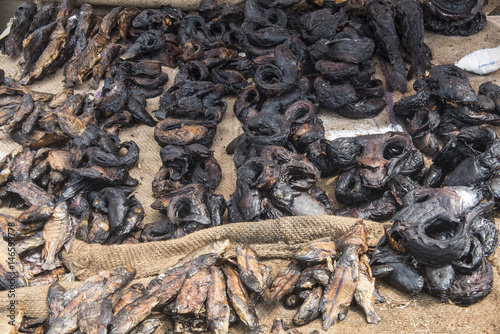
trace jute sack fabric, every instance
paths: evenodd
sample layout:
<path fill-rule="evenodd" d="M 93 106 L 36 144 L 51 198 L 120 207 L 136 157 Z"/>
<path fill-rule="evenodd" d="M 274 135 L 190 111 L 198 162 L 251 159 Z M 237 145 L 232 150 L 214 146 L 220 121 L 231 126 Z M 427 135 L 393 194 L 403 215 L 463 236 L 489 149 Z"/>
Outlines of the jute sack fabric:
<path fill-rule="evenodd" d="M 146 284 L 152 278 L 174 264 L 183 257 L 197 249 L 218 240 L 229 239 L 233 245 L 229 249 L 234 251 L 234 244 L 250 244 L 257 253 L 261 259 L 291 259 L 294 252 L 307 242 L 317 239 L 335 237 L 337 230 L 347 232 L 359 219 L 334 216 L 302 216 L 300 217 L 289 217 L 273 220 L 245 223 L 229 224 L 209 229 L 201 230 L 179 239 L 130 245 L 131 244 L 105 246 L 93 244 L 92 245 L 76 240 L 72 244 L 68 253 L 62 252 L 61 257 L 65 267 L 70 268 L 80 282 L 65 283 L 64 287 L 72 287 L 77 286 L 84 280 L 102 270 L 123 266 L 127 266 L 137 269 L 135 278 Z M 16 300 L 25 303 L 25 315 L 33 317 L 42 317 L 48 314 L 47 296 L 48 286 L 15 289 Z M 385 224 L 369 221 L 364 221 L 368 237 L 369 246 L 374 247 L 384 232 Z M 8 295 L 8 291 L 2 291 L 0 295 L 0 310 L 8 307 L 11 299 Z"/>

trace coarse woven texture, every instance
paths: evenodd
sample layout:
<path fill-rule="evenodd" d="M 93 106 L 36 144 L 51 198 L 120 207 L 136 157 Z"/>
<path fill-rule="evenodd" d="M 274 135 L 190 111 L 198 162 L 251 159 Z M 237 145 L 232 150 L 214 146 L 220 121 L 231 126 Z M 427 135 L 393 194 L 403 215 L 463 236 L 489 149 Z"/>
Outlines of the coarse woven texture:
<path fill-rule="evenodd" d="M 186 253 L 203 243 L 227 237 L 234 243 L 256 240 L 255 248 L 266 264 L 273 265 L 273 276 L 287 264 L 286 257 L 303 242 L 332 234 L 335 217 L 294 217 L 269 222 L 270 226 L 260 231 L 272 231 L 268 234 L 254 234 L 264 222 L 256 222 L 233 224 L 199 232 L 183 239 L 139 245 L 111 246 L 86 245 L 76 240 L 68 253 L 63 253 L 62 258 L 80 279 L 88 277 L 97 270 L 110 268 L 115 265 L 132 263 L 136 266 L 138 282 L 146 283 L 165 268 L 174 263 Z M 376 310 L 383 321 L 376 326 L 367 324 L 360 307 L 352 307 L 346 319 L 332 326 L 330 332 L 347 333 L 500 333 L 500 291 L 498 287 L 500 262 L 500 251 L 497 250 L 490 258 L 494 269 L 494 284 L 491 294 L 479 303 L 466 308 L 441 303 L 438 299 L 422 291 L 417 297 L 412 297 L 389 286 L 381 280 L 377 280 L 377 288 L 388 301 L 383 304 L 376 304 Z M 121 140 L 135 140 L 141 149 L 140 162 L 130 173 L 141 182 L 136 194 L 147 210 L 144 224 L 162 219 L 162 215 L 148 206 L 152 201 L 151 182 L 161 163 L 159 156 L 160 148 L 152 138 L 153 129 L 145 125 L 120 132 Z M 448 37 L 426 32 L 425 41 L 431 49 L 434 57 L 433 64 L 453 63 L 474 50 L 494 47 L 500 45 L 500 22 L 488 19 L 488 24 L 479 34 L 466 37 Z M 223 122 L 219 125 L 212 149 L 223 170 L 223 179 L 216 191 L 227 199 L 234 190 L 236 173 L 231 156 L 224 152 L 229 142 L 242 132 L 241 125 L 232 112 L 233 97 L 223 99 L 229 103 Z M 393 127 L 387 110 L 375 118 L 353 121 L 322 110 L 320 116 L 324 122 L 325 128 L 337 136 L 341 134 L 351 135 L 382 130 Z M 25 315 L 36 317 L 48 314 L 48 308 L 46 300 L 48 287 L 16 288 L 14 301 L 25 301 Z M 262 324 L 271 325 L 274 318 L 280 317 L 289 325 L 296 310 L 287 310 L 278 303 L 268 304 L 258 303 L 257 310 Z M 40 91 L 56 93 L 63 88 L 62 69 L 34 84 L 30 88 Z M 127 6 L 150 7 L 172 4 L 165 1 L 115 1 L 91 0 L 86 3 Z M 487 76 L 468 75 L 475 91 L 484 80 L 500 83 L 500 70 Z M 19 147 L 6 134 L 0 133 L 0 158 Z M 7 75 L 13 77 L 16 71 L 16 62 L 0 54 L 0 68 L 4 69 Z M 330 199 L 334 199 L 335 178 L 324 178 L 318 183 L 327 193 Z M 299 329 L 302 333 L 309 333 L 313 330 L 321 330 L 321 321 L 317 320 Z M 0 309 L 7 307 L 11 300 L 6 292 L 0 292 Z M 384 226 L 377 223 L 375 233 L 370 235 L 369 243 L 373 246 Z M 158 107 L 158 98 L 148 101 L 147 109 L 151 112 Z M 248 333 L 247 329 L 240 324 L 230 329 L 234 333 Z M 173 82 L 176 70 L 164 69 L 169 76 L 169 87 Z M 76 88 L 75 93 L 88 92 L 88 83 Z M 81 285 L 81 282 L 61 283 L 66 288 Z M 0 212 L 16 214 L 15 210 L 0 207 Z M 304 233 L 300 226 L 307 223 L 309 234 Z M 394 92 L 394 102 L 400 99 L 402 94 Z M 494 8 L 498 1 L 489 2 L 488 7 Z M 378 66 L 376 77 L 383 80 Z M 279 238 L 274 243 L 264 242 L 273 238 Z M 410 81 L 408 95 L 413 94 Z M 199 2 L 181 1 L 192 5 Z M 123 252 L 118 259 L 118 252 L 121 248 Z"/>
<path fill-rule="evenodd" d="M 202 0 L 75 0 L 75 5 L 80 5 L 86 3 L 91 5 L 114 6 L 128 7 L 149 8 L 158 8 L 164 6 L 168 6 L 180 8 L 183 10 L 194 10 L 198 8 Z M 232 4 L 237 4 L 242 2 L 242 0 L 223 0 L 219 3 Z M 48 2 L 52 2 L 52 0 L 35 0 L 31 2 L 34 2 L 38 4 L 43 4 Z"/>

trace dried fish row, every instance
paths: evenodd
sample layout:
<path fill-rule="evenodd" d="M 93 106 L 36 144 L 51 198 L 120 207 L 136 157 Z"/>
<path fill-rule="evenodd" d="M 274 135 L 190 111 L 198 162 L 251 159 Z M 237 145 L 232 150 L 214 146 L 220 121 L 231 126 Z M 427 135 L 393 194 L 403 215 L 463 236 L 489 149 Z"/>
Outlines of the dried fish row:
<path fill-rule="evenodd" d="M 180 11 L 167 8 L 159 12 L 156 17 L 149 15 L 147 10 L 142 12 L 135 8 L 114 8 L 104 17 L 97 16 L 91 6 L 87 4 L 82 5 L 79 10 L 75 10 L 73 1 L 67 0 L 56 5 L 49 3 L 37 9 L 35 5 L 27 3 L 19 7 L 10 31 L 0 42 L 5 53 L 12 57 L 22 53 L 18 78 L 22 84 L 28 84 L 64 66 L 65 83 L 68 88 L 80 83 L 92 75 L 91 87 L 98 88 L 99 80 L 105 76 L 116 76 L 116 67 L 127 66 L 128 60 L 141 62 L 147 60 L 156 61 L 165 66 L 175 67 L 178 52 L 175 22 L 184 14 Z M 140 74 L 132 78 L 133 84 L 127 84 L 136 95 L 141 95 L 136 91 L 141 91 L 149 97 L 161 94 L 160 87 L 164 85 L 168 78 L 160 69 L 161 74 L 154 79 Z M 141 27 L 149 21 L 159 19 L 164 24 L 152 26 L 158 33 L 158 47 L 154 49 L 147 45 L 148 41 L 147 34 L 141 37 Z M 131 39 L 138 41 L 129 48 L 124 44 Z M 139 48 L 143 52 L 136 52 Z"/>
<path fill-rule="evenodd" d="M 210 150 L 216 131 L 216 127 L 221 121 L 226 109 L 226 103 L 220 100 L 224 93 L 224 87 L 220 84 L 215 84 L 209 81 L 188 80 L 177 83 L 160 97 L 160 109 L 156 111 L 155 116 L 161 121 L 155 126 L 154 138 L 161 147 L 160 155 L 163 165 L 155 176 L 152 184 L 153 194 L 157 199 L 151 206 L 165 215 L 168 220 L 149 223 L 145 228 L 141 238 L 145 240 L 162 240 L 181 237 L 197 230 L 222 224 L 222 216 L 226 209 L 226 202 L 223 196 L 213 193 L 222 179 L 222 169 Z M 182 70 L 175 79 L 182 75 Z"/>
<path fill-rule="evenodd" d="M 238 318 L 251 330 L 262 330 L 254 307 L 255 299 L 259 297 L 267 287 L 267 279 L 270 268 L 261 265 L 255 252 L 247 245 L 236 248 L 237 259 L 233 260 L 224 256 L 230 245 L 229 240 L 223 240 L 195 251 L 155 278 L 145 287 L 141 284 L 128 285 L 136 273 L 134 269 L 122 267 L 102 271 L 84 281 L 80 287 L 65 290 L 57 281 L 50 286 L 48 296 L 50 316 L 38 322 L 33 319 L 24 319 L 23 328 L 28 330 L 41 322 L 45 325 L 48 333 L 70 333 L 78 329 L 83 332 L 136 333 L 151 333 L 163 322 L 170 323 L 171 332 L 176 333 L 191 331 L 197 332 L 228 333 L 230 324 Z M 251 288 L 260 291 L 256 294 L 250 294 Z"/>
<path fill-rule="evenodd" d="M 289 308 L 299 308 L 293 319 L 294 326 L 301 326 L 309 323 L 323 315 L 323 330 L 327 331 L 334 322 L 343 320 L 346 316 L 352 300 L 355 299 L 358 306 L 363 309 L 368 323 L 377 324 L 381 320 L 376 313 L 374 306 L 377 295 L 377 301 L 382 302 L 375 288 L 375 282 L 366 253 L 368 249 L 367 242 L 367 236 L 362 222 L 357 222 L 348 233 L 338 232 L 335 241 L 315 241 L 298 250 L 294 256 L 295 260 L 290 263 L 288 267 L 280 272 L 276 277 L 269 288 L 267 296 L 269 301 L 283 300 Z"/>
<path fill-rule="evenodd" d="M 452 186 L 440 188 L 425 188 L 412 191 L 405 198 L 405 207 L 392 217 L 394 225 L 380 241 L 371 259 L 373 270 L 381 277 L 385 276 L 386 281 L 397 288 L 416 295 L 424 288 L 444 302 L 449 300 L 458 305 L 466 306 L 479 301 L 490 293 L 493 280 L 490 262 L 487 258 L 498 246 L 498 232 L 489 214 L 494 205 L 494 199 L 489 189 L 484 186 Z"/>

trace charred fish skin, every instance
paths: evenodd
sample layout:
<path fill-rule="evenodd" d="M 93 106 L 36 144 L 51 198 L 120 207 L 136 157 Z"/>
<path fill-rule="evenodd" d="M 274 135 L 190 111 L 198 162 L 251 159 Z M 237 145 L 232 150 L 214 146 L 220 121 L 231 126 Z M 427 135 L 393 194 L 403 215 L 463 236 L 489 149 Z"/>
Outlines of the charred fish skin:
<path fill-rule="evenodd" d="M 236 247 L 236 253 L 238 265 L 240 276 L 242 280 L 248 288 L 257 293 L 261 293 L 265 287 L 265 284 L 259 264 L 257 254 L 251 249 L 249 245 L 245 245 L 244 247 Z"/>
<path fill-rule="evenodd" d="M 229 329 L 230 309 L 226 289 L 227 289 L 223 272 L 217 267 L 212 267 L 210 270 L 211 283 L 208 288 L 206 304 L 206 316 L 208 325 L 213 334 L 229 334 Z"/>
<path fill-rule="evenodd" d="M 372 275 L 368 257 L 365 253 L 360 257 L 359 266 L 359 277 L 357 285 L 354 293 L 354 297 L 357 303 L 363 310 L 366 316 L 367 322 L 371 324 L 376 324 L 381 321 L 374 308 L 375 296 L 374 297 L 375 289 L 375 279 Z"/>
<path fill-rule="evenodd" d="M 227 279 L 227 291 L 229 299 L 234 309 L 243 323 L 251 329 L 259 326 L 259 321 L 253 303 L 250 299 L 250 297 L 244 286 L 242 281 L 237 272 L 231 265 L 225 264 L 222 268 Z"/>
<path fill-rule="evenodd" d="M 350 245 L 346 247 L 343 252 L 334 271 L 331 276 L 329 284 L 326 288 L 320 303 L 320 308 L 323 315 L 323 330 L 327 331 L 334 322 L 344 319 L 347 313 L 357 285 L 359 276 L 359 266 L 358 247 Z"/>

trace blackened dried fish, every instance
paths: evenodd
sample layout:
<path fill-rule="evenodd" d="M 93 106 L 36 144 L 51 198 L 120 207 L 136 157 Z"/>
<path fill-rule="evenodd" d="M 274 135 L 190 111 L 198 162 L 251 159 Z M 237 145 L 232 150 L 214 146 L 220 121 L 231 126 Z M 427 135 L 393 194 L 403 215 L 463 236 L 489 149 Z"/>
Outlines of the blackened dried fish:
<path fill-rule="evenodd" d="M 304 301 L 297 312 L 293 318 L 293 323 L 297 326 L 301 326 L 313 321 L 314 320 L 319 317 L 321 313 L 320 308 L 320 303 L 323 295 L 323 291 L 322 287 L 315 287 L 311 292 Z"/>
<path fill-rule="evenodd" d="M 6 39 L 4 43 L 4 53 L 12 57 L 17 57 L 21 53 L 22 49 L 22 45 L 25 35 L 29 30 L 33 17 L 36 12 L 36 5 L 32 3 L 23 3 L 16 11 L 15 18 L 10 28 L 10 32 Z"/>

